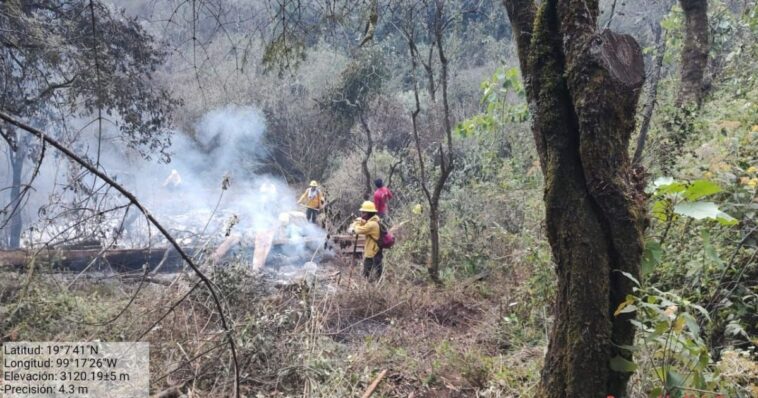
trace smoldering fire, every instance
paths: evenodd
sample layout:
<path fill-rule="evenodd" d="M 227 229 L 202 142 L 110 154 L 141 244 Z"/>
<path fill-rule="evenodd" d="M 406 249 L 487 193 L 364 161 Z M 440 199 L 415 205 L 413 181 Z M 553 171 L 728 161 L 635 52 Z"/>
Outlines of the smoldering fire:
<path fill-rule="evenodd" d="M 256 174 L 256 165 L 264 157 L 266 149 L 261 145 L 266 128 L 264 119 L 260 112 L 251 107 L 230 105 L 209 112 L 199 119 L 192 132 L 175 132 L 171 149 L 171 162 L 167 164 L 146 160 L 120 145 L 104 145 L 101 157 L 102 167 L 137 196 L 155 216 L 168 225 L 182 244 L 191 245 L 215 236 L 219 239 L 232 234 L 238 234 L 242 241 L 253 241 L 257 235 L 282 228 L 281 215 L 297 210 L 296 195 L 284 182 L 272 176 Z M 24 216 L 26 225 L 38 223 L 37 210 L 47 203 L 56 186 L 57 172 L 67 169 L 58 163 L 62 160 L 50 157 L 44 160 L 36 185 L 37 189 L 32 192 Z M 122 218 L 116 215 L 105 221 L 113 231 L 121 230 L 117 243 L 122 247 L 160 246 L 159 237 L 149 234 L 147 223 L 133 210 L 124 216 L 124 228 L 119 227 Z M 293 256 L 304 250 L 304 241 L 325 237 L 325 232 L 313 225 L 286 227 L 285 236 L 294 244 L 286 246 Z M 53 236 L 53 232 L 41 225 L 34 229 L 32 241 L 45 242 Z M 105 131 L 106 141 L 116 137 L 116 131 Z M 72 195 L 69 191 L 62 195 Z"/>

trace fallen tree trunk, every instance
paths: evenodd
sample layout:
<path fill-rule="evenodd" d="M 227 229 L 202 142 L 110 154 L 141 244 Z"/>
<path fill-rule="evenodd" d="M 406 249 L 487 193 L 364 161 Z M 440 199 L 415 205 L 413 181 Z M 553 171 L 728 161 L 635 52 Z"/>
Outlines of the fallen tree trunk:
<path fill-rule="evenodd" d="M 167 249 L 163 248 L 150 248 L 148 249 L 117 249 L 107 250 L 103 252 L 99 249 L 48 249 L 37 251 L 20 249 L 16 250 L 6 250 L 0 251 L 0 270 L 22 270 L 34 257 L 36 264 L 48 266 L 56 270 L 79 272 L 83 271 L 94 260 L 88 271 L 112 270 L 119 272 L 140 271 L 145 265 L 150 272 L 160 264 Z M 161 272 L 172 272 L 181 268 L 183 262 L 179 253 L 172 249 L 168 249 L 168 257 L 161 268 Z"/>
<path fill-rule="evenodd" d="M 117 249 L 103 250 L 98 247 L 89 248 L 67 247 L 38 250 L 19 249 L 11 250 L 0 250 L 0 271 L 16 271 L 24 269 L 34 257 L 37 265 L 42 264 L 58 271 L 80 272 L 86 269 L 93 272 L 108 270 L 119 272 L 141 271 L 143 266 L 147 266 L 149 273 L 154 271 L 165 273 L 175 272 L 182 268 L 184 264 L 183 259 L 175 249 L 163 247 L 149 248 Z M 243 244 L 239 237 L 229 238 L 219 246 L 211 257 L 212 264 L 216 265 L 236 251 L 234 247 Z M 326 246 L 331 249 L 343 255 L 349 255 L 353 249 L 346 244 L 352 244 L 352 236 L 334 235 Z M 269 242 L 268 252 L 281 253 L 288 253 L 296 244 L 286 240 L 273 240 Z M 300 243 L 309 248 L 321 242 L 313 239 L 307 239 Z M 254 250 L 256 246 L 250 242 L 244 242 L 244 250 Z M 191 256 L 198 252 L 199 248 L 186 248 L 185 251 Z M 360 239 L 358 253 L 362 256 L 365 239 Z M 268 263 L 272 259 L 267 259 L 264 263 Z"/>

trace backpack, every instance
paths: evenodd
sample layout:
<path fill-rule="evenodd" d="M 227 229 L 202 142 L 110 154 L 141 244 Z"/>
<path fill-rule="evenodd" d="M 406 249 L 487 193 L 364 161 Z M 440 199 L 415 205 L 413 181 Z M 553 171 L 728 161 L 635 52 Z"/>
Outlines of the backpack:
<path fill-rule="evenodd" d="M 384 222 L 380 221 L 379 223 L 380 229 L 380 236 L 377 242 L 378 246 L 382 249 L 390 249 L 395 243 L 395 239 L 394 235 L 390 232 L 388 228 Z"/>

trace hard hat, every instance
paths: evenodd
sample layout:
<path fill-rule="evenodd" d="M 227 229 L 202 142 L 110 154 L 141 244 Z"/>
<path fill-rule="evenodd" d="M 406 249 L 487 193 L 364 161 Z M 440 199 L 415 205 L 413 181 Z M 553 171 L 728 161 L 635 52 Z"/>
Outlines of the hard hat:
<path fill-rule="evenodd" d="M 376 213 L 378 211 L 377 210 L 374 203 L 370 201 L 365 201 L 359 210 L 362 212 L 372 213 Z"/>
<path fill-rule="evenodd" d="M 314 181 L 311 181 L 309 185 L 311 186 L 309 187 L 318 187 L 318 185 L 317 181 L 313 180 Z"/>

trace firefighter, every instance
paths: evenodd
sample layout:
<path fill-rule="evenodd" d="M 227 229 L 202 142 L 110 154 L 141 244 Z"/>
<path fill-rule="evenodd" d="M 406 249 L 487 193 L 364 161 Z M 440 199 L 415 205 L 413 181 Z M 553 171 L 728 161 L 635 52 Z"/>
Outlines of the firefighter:
<path fill-rule="evenodd" d="M 382 220 L 387 221 L 389 208 L 388 204 L 389 200 L 393 197 L 392 193 L 389 188 L 385 186 L 382 179 L 379 178 L 374 181 L 374 183 L 377 189 L 374 193 L 374 202 L 376 206 L 379 216 Z"/>
<path fill-rule="evenodd" d="M 298 203 L 306 207 L 306 214 L 308 221 L 315 224 L 318 214 L 325 204 L 325 196 L 319 188 L 318 182 L 314 180 L 310 182 L 309 187 L 303 194 L 298 201 Z"/>
<path fill-rule="evenodd" d="M 383 254 L 378 242 L 379 242 L 381 231 L 380 224 L 381 220 L 377 214 L 377 209 L 373 202 L 369 201 L 365 201 L 360 208 L 361 217 L 356 219 L 351 228 L 358 234 L 365 235 L 366 239 L 364 250 L 363 264 L 364 262 L 363 274 L 370 282 L 374 282 L 380 278 L 382 274 L 382 264 Z"/>

